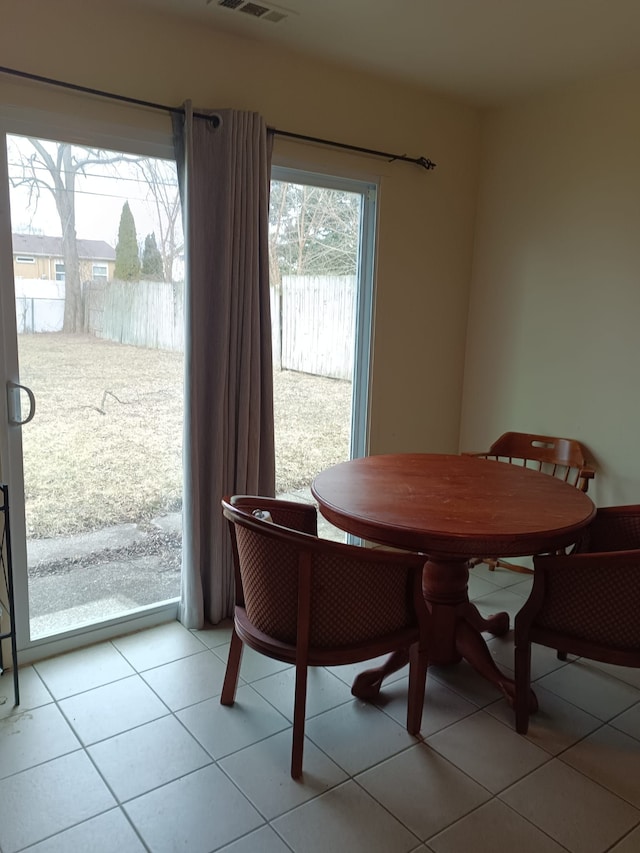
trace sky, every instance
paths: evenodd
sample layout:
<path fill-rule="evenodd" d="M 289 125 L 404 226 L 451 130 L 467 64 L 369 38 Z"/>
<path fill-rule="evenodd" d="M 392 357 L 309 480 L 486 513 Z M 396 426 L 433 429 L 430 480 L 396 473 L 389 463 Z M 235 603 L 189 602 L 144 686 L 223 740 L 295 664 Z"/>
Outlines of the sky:
<path fill-rule="evenodd" d="M 154 232 L 159 235 L 159 225 L 154 200 L 147 182 L 142 179 L 137 168 L 128 162 L 104 166 L 97 164 L 87 166 L 86 176 L 78 174 L 75 187 L 76 209 L 76 235 L 78 239 L 91 239 L 104 240 L 115 249 L 123 205 L 128 200 L 135 222 L 138 242 L 141 247 L 147 234 Z M 38 198 L 25 186 L 12 187 L 10 191 L 12 230 L 24 233 L 37 233 L 49 236 L 61 236 L 61 224 L 52 193 L 43 187 Z M 32 157 L 37 152 L 26 137 L 10 136 L 8 144 L 9 177 L 17 178 L 22 175 L 21 159 Z M 35 176 L 51 185 L 51 176 L 39 160 L 35 165 Z M 56 143 L 45 142 L 46 149 L 53 151 Z"/>

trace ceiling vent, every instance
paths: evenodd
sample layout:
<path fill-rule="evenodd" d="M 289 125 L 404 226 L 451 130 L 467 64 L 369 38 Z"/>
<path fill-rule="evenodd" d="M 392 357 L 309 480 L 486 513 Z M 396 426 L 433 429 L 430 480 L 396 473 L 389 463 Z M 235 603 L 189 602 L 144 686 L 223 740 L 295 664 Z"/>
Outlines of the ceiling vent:
<path fill-rule="evenodd" d="M 237 10 L 255 17 L 260 17 L 270 10 L 266 7 L 252 2 L 247 2 Z"/>
<path fill-rule="evenodd" d="M 278 23 L 288 16 L 284 13 L 273 10 L 269 10 L 264 16 L 264 20 L 266 20 L 274 23 Z"/>
<path fill-rule="evenodd" d="M 288 12 L 282 11 L 267 5 L 261 3 L 249 2 L 245 0 L 218 0 L 217 5 L 230 10 L 241 12 L 255 18 L 259 18 L 274 23 L 278 23 L 283 20 L 288 16 Z M 212 0 L 207 0 L 207 5 L 211 4 Z"/>

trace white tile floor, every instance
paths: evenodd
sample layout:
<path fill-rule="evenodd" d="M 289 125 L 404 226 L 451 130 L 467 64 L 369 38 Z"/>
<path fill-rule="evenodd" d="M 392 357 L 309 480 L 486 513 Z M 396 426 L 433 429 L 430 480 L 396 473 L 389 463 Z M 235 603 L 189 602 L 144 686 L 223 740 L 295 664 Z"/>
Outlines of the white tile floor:
<path fill-rule="evenodd" d="M 313 671 L 310 680 L 303 781 L 289 779 L 293 674 L 288 667 L 246 651 L 236 706 L 224 709 L 219 702 L 230 633 L 228 624 L 193 633 L 174 623 L 35 664 L 21 671 L 21 707 L 0 706 L 0 853 L 28 850 L 34 853 L 128 853 L 169 851 L 247 853 L 418 853 L 554 853 L 558 851 L 634 853 L 640 850 L 640 671 L 576 661 L 562 665 L 551 651 L 537 647 L 533 666 L 540 706 L 526 738 L 514 733 L 512 712 L 495 689 L 465 665 L 429 670 L 421 741 L 405 731 L 406 673 L 395 674 L 374 707 L 353 699 L 349 684 L 360 666 Z M 469 590 L 484 613 L 505 607 L 514 615 L 528 593 L 530 581 L 519 574 L 475 568 Z M 509 637 L 489 641 L 497 662 L 512 667 L 512 643 Z M 0 679 L 0 695 L 8 692 L 10 674 Z"/>

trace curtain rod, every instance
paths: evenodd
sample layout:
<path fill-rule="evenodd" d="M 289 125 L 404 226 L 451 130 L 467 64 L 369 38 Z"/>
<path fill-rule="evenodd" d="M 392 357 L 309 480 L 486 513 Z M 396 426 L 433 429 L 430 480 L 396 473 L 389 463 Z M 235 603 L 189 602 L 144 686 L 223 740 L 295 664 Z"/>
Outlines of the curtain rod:
<path fill-rule="evenodd" d="M 0 65 L 0 72 L 6 74 L 79 92 L 93 95 L 171 113 L 184 113 L 183 109 L 113 93 L 22 71 Z M 419 157 L 415 158 L 404 155 L 395 154 L 334 141 L 276 129 L 269 127 L 270 131 L 279 136 L 301 140 L 384 158 L 393 161 L 397 160 L 418 165 L 427 170 L 433 170 L 437 164 L 425 157 Z M 211 115 L 199 112 L 193 112 L 193 117 L 211 120 Z"/>

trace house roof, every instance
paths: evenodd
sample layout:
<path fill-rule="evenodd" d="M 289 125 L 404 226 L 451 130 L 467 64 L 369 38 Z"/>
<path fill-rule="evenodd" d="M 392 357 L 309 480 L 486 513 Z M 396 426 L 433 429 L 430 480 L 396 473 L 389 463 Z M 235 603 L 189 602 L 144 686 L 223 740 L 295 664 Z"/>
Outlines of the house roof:
<path fill-rule="evenodd" d="M 13 234 L 13 255 L 28 255 L 50 257 L 63 257 L 62 238 L 42 235 L 18 234 Z M 78 257 L 85 260 L 115 260 L 115 249 L 103 240 L 89 240 L 77 239 Z"/>

